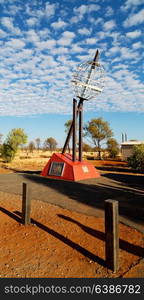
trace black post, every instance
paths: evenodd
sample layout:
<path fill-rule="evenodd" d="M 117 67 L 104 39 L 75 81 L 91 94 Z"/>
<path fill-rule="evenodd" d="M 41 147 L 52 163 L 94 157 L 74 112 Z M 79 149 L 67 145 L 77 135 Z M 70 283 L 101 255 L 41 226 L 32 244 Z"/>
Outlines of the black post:
<path fill-rule="evenodd" d="M 79 161 L 82 161 L 82 152 L 83 140 L 82 142 L 83 134 L 83 101 L 82 101 L 80 106 L 79 115 Z"/>
<path fill-rule="evenodd" d="M 119 239 L 118 220 L 119 216 L 118 211 L 118 201 L 117 201 L 109 199 L 107 200 L 105 200 L 105 229 L 106 243 L 105 247 L 106 263 L 107 267 L 114 271 L 114 272 L 118 271 L 119 265 Z"/>
<path fill-rule="evenodd" d="M 72 121 L 68 134 L 66 138 L 65 142 L 62 152 L 63 155 L 66 151 L 66 147 L 67 148 L 69 142 L 73 132 L 73 121 Z M 77 106 L 76 118 L 78 116 L 79 110 L 82 100 L 80 100 Z"/>
<path fill-rule="evenodd" d="M 77 103 L 76 99 L 73 99 L 73 140 L 72 151 L 72 155 L 73 161 L 76 161 L 76 128 L 77 126 L 76 127 L 77 123 L 76 125 L 77 121 L 76 123 L 77 119 Z"/>
<path fill-rule="evenodd" d="M 31 223 L 30 217 L 31 205 L 30 193 L 29 188 L 27 183 L 23 183 L 22 188 L 22 224 L 26 225 Z"/>

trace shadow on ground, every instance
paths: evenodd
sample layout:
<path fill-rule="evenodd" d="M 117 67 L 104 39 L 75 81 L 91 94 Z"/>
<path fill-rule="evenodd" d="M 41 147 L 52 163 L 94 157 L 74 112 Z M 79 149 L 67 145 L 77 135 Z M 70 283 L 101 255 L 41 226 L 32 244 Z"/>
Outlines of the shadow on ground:
<path fill-rule="evenodd" d="M 125 172 L 123 173 L 138 174 L 136 173 L 143 174 L 144 176 L 144 172 L 131 169 L 132 168 L 117 166 L 119 167 L 110 166 L 112 165 L 106 165 L 108 166 L 102 165 L 104 166 L 97 166 L 96 168 L 99 170 L 103 171 L 116 172 L 122 173 Z"/>
<path fill-rule="evenodd" d="M 31 190 L 31 198 L 37 200 L 43 201 L 71 210 L 77 211 L 77 212 L 95 216 L 103 216 L 104 210 L 104 202 L 107 198 L 119 201 L 119 212 L 120 216 L 125 218 L 132 222 L 134 222 L 143 228 L 144 224 L 144 176 L 140 175 L 139 176 L 133 175 L 121 174 L 105 173 L 101 174 L 100 178 L 90 179 L 77 182 L 70 182 L 61 180 L 57 180 L 44 177 L 26 172 L 27 173 L 1 174 L 0 177 L 0 191 L 22 195 L 22 182 L 27 182 Z"/>
<path fill-rule="evenodd" d="M 82 230 L 91 235 L 101 240 L 105 241 L 105 233 L 102 232 L 86 226 L 79 222 L 71 218 L 61 214 L 58 214 L 59 217 L 69 222 L 71 222 L 79 226 Z M 119 239 L 119 245 L 120 249 L 124 250 L 135 255 L 139 256 L 143 258 L 144 256 L 144 252 L 142 247 L 131 244 L 128 242 L 121 239 Z"/>
<path fill-rule="evenodd" d="M 71 201 L 67 200 L 66 199 L 74 200 L 73 204 L 76 203 L 73 207 L 77 211 L 78 202 L 94 209 L 95 208 L 102 210 L 104 209 L 104 201 L 107 199 L 113 199 L 119 201 L 119 211 L 120 215 L 125 216 L 129 218 L 138 222 L 144 221 L 144 192 L 143 183 L 144 177 L 142 176 L 129 175 L 115 174 L 103 174 L 100 178 L 92 179 L 87 180 L 79 182 L 71 182 L 51 179 L 38 176 L 25 175 L 23 177 L 29 181 L 37 184 L 37 186 L 45 188 L 46 195 L 47 201 L 60 206 L 64 204 L 61 198 L 56 200 L 52 191 L 58 192 L 58 193 L 67 197 L 64 201 L 67 201 L 67 205 L 66 208 L 71 209 Z M 35 192 L 35 196 L 40 199 L 42 199 L 39 194 Z M 57 193 L 56 193 L 55 197 L 57 197 Z M 51 195 L 53 198 L 52 200 Z"/>
<path fill-rule="evenodd" d="M 59 233 L 52 229 L 37 221 L 33 219 L 31 219 L 31 224 L 35 224 L 38 228 L 46 232 L 51 235 L 57 239 L 58 239 L 67 245 L 76 250 L 83 255 L 93 261 L 96 262 L 104 267 L 106 267 L 106 263 L 103 259 L 89 251 L 83 247 L 74 242 L 68 238 Z M 22 223 L 22 218 L 21 220 L 22 215 L 21 212 L 17 211 L 11 212 L 2 207 L 0 207 L 0 211 L 1 211 L 6 214 L 10 217 L 17 221 L 18 223 Z"/>
<path fill-rule="evenodd" d="M 76 250 L 83 255 L 93 261 L 96 262 L 106 268 L 106 264 L 105 260 L 94 254 L 89 251 L 83 247 L 74 242 L 68 238 L 41 223 L 33 219 L 31 219 L 31 224 L 35 224 L 38 228 L 46 232 L 51 235 L 57 239 L 58 239 L 67 245 Z M 84 225 L 76 220 L 66 216 L 62 214 L 58 214 L 58 217 L 63 219 L 69 222 L 71 222 L 77 225 L 84 231 L 88 234 L 89 234 L 101 240 L 105 241 L 105 233 L 102 232 L 89 227 Z M 119 245 L 120 249 L 127 251 L 129 253 L 131 253 L 142 258 L 144 255 L 143 248 L 139 246 L 134 245 L 128 242 L 121 239 L 119 241 Z M 22 216 L 21 212 L 17 211 L 11 212 L 6 209 L 2 207 L 0 207 L 0 211 L 1 211 L 6 214 L 10 217 L 17 221 L 17 222 L 22 223 Z"/>

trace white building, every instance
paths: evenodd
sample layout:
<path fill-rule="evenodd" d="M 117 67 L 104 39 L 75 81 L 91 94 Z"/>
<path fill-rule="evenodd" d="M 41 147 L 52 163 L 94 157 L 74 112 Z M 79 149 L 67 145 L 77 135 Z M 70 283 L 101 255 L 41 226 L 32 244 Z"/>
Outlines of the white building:
<path fill-rule="evenodd" d="M 121 144 L 121 153 L 122 159 L 123 159 L 125 160 L 133 154 L 133 148 L 134 146 L 144 144 L 144 141 L 126 141 L 122 143 Z"/>

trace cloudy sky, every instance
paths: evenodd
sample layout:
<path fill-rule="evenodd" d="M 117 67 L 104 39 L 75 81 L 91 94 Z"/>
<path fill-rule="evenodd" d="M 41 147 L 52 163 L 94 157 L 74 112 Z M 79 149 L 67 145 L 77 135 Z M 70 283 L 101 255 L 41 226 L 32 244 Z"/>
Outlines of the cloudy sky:
<path fill-rule="evenodd" d="M 93 100 L 85 103 L 85 119 L 101 116 L 108 120 L 118 139 L 120 139 L 121 131 L 126 131 L 130 138 L 144 139 L 142 125 L 144 128 L 144 87 L 143 83 L 144 75 L 144 35 L 143 31 L 144 25 L 144 0 L 75 0 L 52 1 L 40 0 L 0 0 L 0 117 L 0 131 L 5 134 L 10 129 L 16 127 L 23 127 L 27 131 L 31 138 L 45 136 L 55 136 L 59 143 L 63 143 L 63 127 L 65 121 L 71 117 L 73 91 L 71 85 L 72 74 L 80 63 L 94 56 L 96 49 L 100 50 L 100 61 L 105 69 L 105 86 L 103 92 Z"/>

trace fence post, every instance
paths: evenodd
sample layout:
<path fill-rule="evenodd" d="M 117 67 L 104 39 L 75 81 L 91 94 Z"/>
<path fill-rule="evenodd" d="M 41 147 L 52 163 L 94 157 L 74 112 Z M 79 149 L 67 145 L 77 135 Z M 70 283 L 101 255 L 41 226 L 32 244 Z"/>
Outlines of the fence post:
<path fill-rule="evenodd" d="M 23 182 L 22 187 L 22 222 L 25 226 L 26 225 L 31 223 L 30 217 L 31 205 L 30 192 L 29 187 L 27 183 Z"/>
<path fill-rule="evenodd" d="M 106 263 L 107 267 L 113 270 L 113 272 L 117 272 L 119 267 L 119 234 L 118 221 L 119 217 L 118 208 L 118 201 L 117 201 L 109 199 L 107 200 L 105 200 L 105 234 L 106 240 L 105 249 Z"/>

